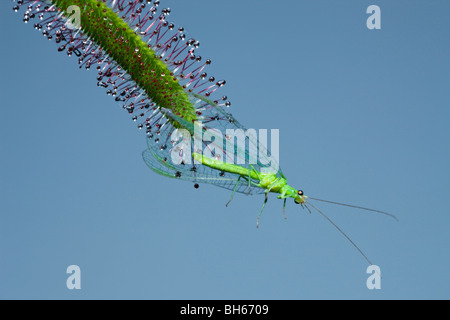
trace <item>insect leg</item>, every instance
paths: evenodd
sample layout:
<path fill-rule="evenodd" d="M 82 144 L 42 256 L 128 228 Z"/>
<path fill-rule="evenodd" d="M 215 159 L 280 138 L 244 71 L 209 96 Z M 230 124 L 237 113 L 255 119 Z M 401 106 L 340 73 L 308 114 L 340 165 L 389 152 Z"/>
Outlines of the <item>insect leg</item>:
<path fill-rule="evenodd" d="M 268 195 L 269 191 L 266 191 L 265 195 L 265 199 L 263 205 L 257 218 L 257 220 L 256 227 L 259 228 L 259 220 L 265 206 L 268 200 Z"/>
<path fill-rule="evenodd" d="M 252 170 L 258 175 L 258 179 L 261 180 L 260 177 L 259 173 L 250 163 L 249 168 L 250 166 L 249 171 L 249 179 L 248 177 L 249 184 L 247 192 L 247 196 L 250 192 L 251 184 L 251 174 Z"/>
<path fill-rule="evenodd" d="M 248 185 L 247 196 L 250 192 L 251 186 L 251 170 L 249 170 L 249 175 L 248 180 L 249 184 Z"/>
<path fill-rule="evenodd" d="M 269 185 L 269 187 L 265 193 L 265 200 L 262 207 L 260 212 L 257 218 L 257 229 L 259 226 L 259 219 L 266 204 L 268 200 L 268 195 L 273 187 L 279 179 L 278 177 L 273 183 Z"/>
<path fill-rule="evenodd" d="M 244 179 L 244 180 L 249 182 L 250 185 L 251 183 L 251 185 L 256 187 L 260 187 L 259 183 L 256 183 L 252 181 L 247 177 L 246 176 L 242 176 L 240 177 Z"/>
<path fill-rule="evenodd" d="M 285 213 L 286 200 L 287 200 L 285 197 L 283 205 L 283 209 L 284 219 L 287 219 L 286 212 Z"/>
<path fill-rule="evenodd" d="M 228 205 L 232 200 L 233 198 L 238 185 L 241 178 L 241 177 L 240 175 L 237 181 L 231 196 L 230 200 L 226 203 L 226 207 L 228 207 Z"/>

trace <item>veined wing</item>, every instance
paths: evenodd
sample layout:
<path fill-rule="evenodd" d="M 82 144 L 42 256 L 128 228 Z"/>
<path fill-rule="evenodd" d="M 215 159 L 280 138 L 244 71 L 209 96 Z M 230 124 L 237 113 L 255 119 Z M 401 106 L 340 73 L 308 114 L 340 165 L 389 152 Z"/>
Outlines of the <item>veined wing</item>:
<path fill-rule="evenodd" d="M 194 164 L 192 159 L 192 164 L 179 164 L 177 165 L 171 162 L 169 154 L 165 156 L 165 152 L 161 152 L 161 150 L 152 147 L 151 143 L 149 143 L 149 148 L 142 153 L 144 161 L 150 169 L 161 175 L 168 177 L 187 181 L 212 184 L 232 191 L 236 186 L 236 192 L 252 194 L 260 194 L 264 193 L 264 189 L 251 185 L 249 190 L 248 178 L 243 178 L 239 179 L 239 175 L 226 172 L 221 172 L 200 164 Z"/>
<path fill-rule="evenodd" d="M 159 114 L 157 123 L 153 123 L 147 126 L 148 142 L 149 148 L 157 149 L 161 152 L 168 148 L 171 150 L 178 142 L 173 139 L 172 134 L 176 135 L 175 130 L 185 130 L 184 140 L 191 139 L 187 142 L 192 146 L 191 151 L 202 153 L 206 156 L 222 161 L 239 165 L 259 171 L 265 168 L 267 169 L 269 163 L 276 168 L 274 172 L 282 176 L 282 172 L 279 169 L 275 159 L 270 158 L 266 146 L 266 141 L 258 141 L 258 135 L 256 130 L 248 130 L 237 121 L 232 115 L 225 111 L 222 107 L 207 99 L 196 94 L 191 94 L 192 104 L 196 106 L 198 110 L 204 110 L 200 114 L 197 122 L 189 121 L 175 114 L 169 109 L 162 108 L 154 110 Z"/>

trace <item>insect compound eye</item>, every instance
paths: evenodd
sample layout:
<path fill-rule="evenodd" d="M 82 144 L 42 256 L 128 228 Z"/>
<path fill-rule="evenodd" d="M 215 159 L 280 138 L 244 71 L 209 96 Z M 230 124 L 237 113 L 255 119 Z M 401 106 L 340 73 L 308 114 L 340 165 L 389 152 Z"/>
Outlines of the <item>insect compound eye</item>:
<path fill-rule="evenodd" d="M 198 189 L 199 188 L 199 184 L 196 183 L 194 186 L 195 189 Z"/>
<path fill-rule="evenodd" d="M 298 194 L 299 196 L 303 196 L 304 194 L 302 190 L 298 190 Z"/>

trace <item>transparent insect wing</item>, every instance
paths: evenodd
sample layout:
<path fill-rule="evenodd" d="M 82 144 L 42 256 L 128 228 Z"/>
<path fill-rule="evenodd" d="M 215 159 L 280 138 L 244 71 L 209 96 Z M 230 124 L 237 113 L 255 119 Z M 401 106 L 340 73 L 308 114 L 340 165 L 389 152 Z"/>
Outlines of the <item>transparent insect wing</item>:
<path fill-rule="evenodd" d="M 216 186 L 230 190 L 234 190 L 237 184 L 236 192 L 252 194 L 263 194 L 265 190 L 258 187 L 252 186 L 249 188 L 248 180 L 242 179 L 239 180 L 239 175 L 224 172 L 220 172 L 203 165 L 187 164 L 181 165 L 175 165 L 171 163 L 169 158 L 161 156 L 159 151 L 152 149 L 148 149 L 143 152 L 143 158 L 148 167 L 157 173 L 164 176 L 187 181 L 212 184 Z"/>
<path fill-rule="evenodd" d="M 186 121 L 176 116 L 169 109 L 161 109 L 162 116 L 160 121 L 156 126 L 160 129 L 154 133 L 148 134 L 147 141 L 148 148 L 154 156 L 158 158 L 159 166 L 169 167 L 169 176 L 181 178 L 189 181 L 206 182 L 210 183 L 233 190 L 237 182 L 239 175 L 219 171 L 208 167 L 199 163 L 195 164 L 192 154 L 195 152 L 226 163 L 233 163 L 234 155 L 229 149 L 224 148 L 225 144 L 213 142 L 209 142 L 205 137 L 204 133 L 205 125 L 198 122 L 194 124 Z M 247 193 L 249 187 L 248 176 L 239 180 L 237 192 Z M 251 184 L 250 189 L 250 194 L 264 193 L 264 190 Z M 221 135 L 221 131 L 215 128 L 209 128 L 211 132 Z M 146 163 L 151 166 L 152 160 L 147 158 Z M 175 128 L 171 123 L 177 123 L 178 128 Z M 196 148 L 200 142 L 200 150 Z M 259 181 L 251 181 L 255 184 Z M 232 180 L 234 183 L 227 183 Z M 247 162 L 247 167 L 250 168 Z"/>
<path fill-rule="evenodd" d="M 192 101 L 197 110 L 202 110 L 202 117 L 199 117 L 203 131 L 211 131 L 215 137 L 214 131 L 224 140 L 223 146 L 214 142 L 208 143 L 209 149 L 223 149 L 223 155 L 218 157 L 223 161 L 235 163 L 248 168 L 251 163 L 253 168 L 260 172 L 262 168 L 267 168 L 269 164 L 279 168 L 278 163 L 273 163 L 276 159 L 271 159 L 266 146 L 267 141 L 261 142 L 258 138 L 259 130 L 251 129 L 249 130 L 242 125 L 229 113 L 221 106 L 211 101 L 206 97 L 190 93 L 196 99 Z M 192 132 L 194 126 L 179 118 L 169 112 L 171 118 L 175 121 L 179 123 L 185 128 Z M 282 176 L 281 169 L 277 172 Z M 246 141 L 243 145 L 240 141 Z"/>

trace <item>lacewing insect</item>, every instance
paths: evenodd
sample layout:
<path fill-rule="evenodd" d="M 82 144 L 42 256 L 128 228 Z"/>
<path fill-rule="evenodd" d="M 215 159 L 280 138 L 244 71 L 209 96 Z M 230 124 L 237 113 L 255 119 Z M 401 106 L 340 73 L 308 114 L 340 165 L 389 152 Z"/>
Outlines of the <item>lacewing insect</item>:
<path fill-rule="evenodd" d="M 226 84 L 226 80 L 217 80 L 206 72 L 211 60 L 203 58 L 195 53 L 200 44 L 196 39 L 186 37 L 183 27 L 177 27 L 166 19 L 172 11 L 168 8 L 159 9 L 160 0 L 17 0 L 13 11 L 25 10 L 23 22 L 34 24 L 35 29 L 39 30 L 45 38 L 57 41 L 58 51 L 76 57 L 80 68 L 97 70 L 97 86 L 105 88 L 107 94 L 119 102 L 138 124 L 138 128 L 146 131 L 147 148 L 143 153 L 144 162 L 156 173 L 172 178 L 194 182 L 195 189 L 202 182 L 232 190 L 231 200 L 236 192 L 250 194 L 265 194 L 265 199 L 257 220 L 257 227 L 269 193 L 276 193 L 283 201 L 283 212 L 287 199 L 291 198 L 311 213 L 311 208 L 323 216 L 346 237 L 371 265 L 370 260 L 348 236 L 327 216 L 308 200 L 314 200 L 381 213 L 396 218 L 391 214 L 377 210 L 309 197 L 300 190 L 287 184 L 287 180 L 281 169 L 268 173 L 262 165 L 274 161 L 265 149 L 256 156 L 254 149 L 233 148 L 232 153 L 216 142 L 210 157 L 204 155 L 197 149 L 179 151 L 192 159 L 174 165 L 169 159 L 176 145 L 172 137 L 179 130 L 186 130 L 190 135 L 186 139 L 192 139 L 196 126 L 200 126 L 200 131 L 215 130 L 221 132 L 229 130 L 247 131 L 227 110 L 231 104 L 226 96 L 218 96 L 216 90 Z M 228 158 L 243 160 L 237 164 L 223 162 Z M 202 141 L 202 147 L 211 149 L 213 144 Z M 259 161 L 253 165 L 247 159 L 259 157 Z M 71 16 L 75 11 L 76 17 Z"/>

